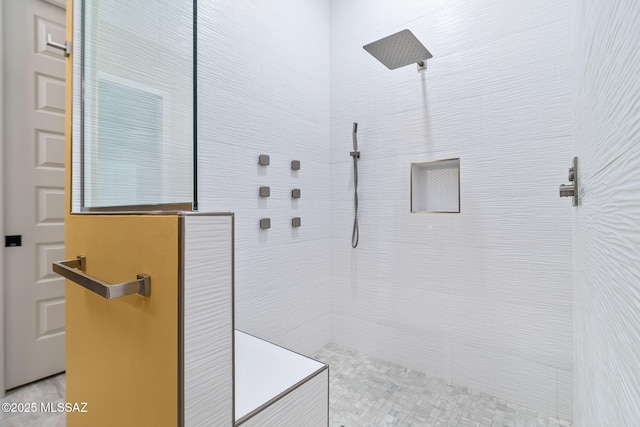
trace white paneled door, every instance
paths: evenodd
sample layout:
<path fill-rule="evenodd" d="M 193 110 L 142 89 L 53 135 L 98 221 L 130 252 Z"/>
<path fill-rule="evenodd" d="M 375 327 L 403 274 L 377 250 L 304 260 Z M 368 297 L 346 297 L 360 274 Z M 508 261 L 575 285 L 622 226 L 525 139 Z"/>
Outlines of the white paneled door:
<path fill-rule="evenodd" d="M 65 59 L 63 52 L 46 46 L 47 34 L 51 34 L 54 41 L 65 42 L 65 10 L 51 2 L 40 0 L 5 0 L 3 4 L 4 72 L 4 111 L 5 115 L 4 152 L 4 230 L 6 235 L 21 236 L 21 243 L 4 241 L 5 327 L 5 388 L 11 388 L 65 370 L 64 333 L 64 280 L 51 272 L 51 262 L 64 259 L 63 242 L 64 192 Z"/>

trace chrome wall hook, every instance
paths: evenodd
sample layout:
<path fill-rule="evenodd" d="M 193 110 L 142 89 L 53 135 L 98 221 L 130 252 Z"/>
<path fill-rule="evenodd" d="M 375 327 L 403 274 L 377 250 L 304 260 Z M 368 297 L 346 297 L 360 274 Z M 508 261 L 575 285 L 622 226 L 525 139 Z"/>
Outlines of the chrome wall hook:
<path fill-rule="evenodd" d="M 64 44 L 63 44 L 53 41 L 52 36 L 51 34 L 47 34 L 47 40 L 46 44 L 51 47 L 64 51 L 65 58 L 66 56 L 70 56 L 71 52 L 71 43 L 65 40 Z"/>
<path fill-rule="evenodd" d="M 47 46 L 50 46 L 60 50 L 64 51 L 64 56 L 68 56 L 71 55 L 71 43 L 65 40 L 64 44 L 56 42 L 54 42 L 52 36 L 51 38 L 51 34 L 47 34 Z"/>

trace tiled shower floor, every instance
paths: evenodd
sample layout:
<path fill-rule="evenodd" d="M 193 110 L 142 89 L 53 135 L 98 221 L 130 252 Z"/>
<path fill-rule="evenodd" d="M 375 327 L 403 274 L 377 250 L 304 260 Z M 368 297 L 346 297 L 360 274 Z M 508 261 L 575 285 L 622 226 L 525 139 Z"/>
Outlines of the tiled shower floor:
<path fill-rule="evenodd" d="M 379 360 L 335 344 L 329 344 L 311 356 L 330 365 L 330 427 L 385 426 L 463 426 L 566 427 L 572 423 L 551 417 L 545 418 L 532 411 L 489 395 L 459 386 L 448 385 L 445 381 L 387 362 Z M 0 402 L 64 402 L 64 375 L 59 375 L 9 392 Z M 0 427 L 65 427 L 65 414 L 30 413 L 17 414 L 0 412 Z"/>
<path fill-rule="evenodd" d="M 330 365 L 330 427 L 383 426 L 471 426 L 560 427 L 571 426 L 570 422 L 557 419 L 553 417 L 545 418 L 535 412 L 489 395 L 459 386 L 453 386 L 438 378 L 428 377 L 424 374 L 333 344 L 329 344 L 311 356 Z"/>

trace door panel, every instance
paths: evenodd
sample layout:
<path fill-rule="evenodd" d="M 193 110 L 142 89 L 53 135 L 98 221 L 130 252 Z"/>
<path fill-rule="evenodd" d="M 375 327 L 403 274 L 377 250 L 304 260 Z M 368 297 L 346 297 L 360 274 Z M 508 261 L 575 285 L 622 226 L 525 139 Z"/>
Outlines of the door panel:
<path fill-rule="evenodd" d="M 86 274 L 109 283 L 119 283 L 136 279 L 137 274 L 149 274 L 151 278 L 151 296 L 130 295 L 112 300 L 107 300 L 70 281 L 66 285 L 67 314 L 67 402 L 87 402 L 87 413 L 68 413 L 67 426 L 105 426 L 124 425 L 123 421 L 132 426 L 172 426 L 177 424 L 178 380 L 178 313 L 179 237 L 178 216 L 150 215 L 67 215 L 65 259 L 73 259 L 80 254 L 86 257 Z"/>
<path fill-rule="evenodd" d="M 64 231 L 64 150 L 65 102 L 65 60 L 60 51 L 45 46 L 48 32 L 57 40 L 63 40 L 65 29 L 65 10 L 40 0 L 5 1 L 3 28 L 6 40 L 11 42 L 5 44 L 5 89 L 4 110 L 6 115 L 5 166 L 5 233 L 22 235 L 22 246 L 4 249 L 5 273 L 5 305 L 6 387 L 11 388 L 65 370 L 64 335 L 64 284 L 62 279 L 52 273 L 50 261 L 59 258 L 63 251 Z"/>

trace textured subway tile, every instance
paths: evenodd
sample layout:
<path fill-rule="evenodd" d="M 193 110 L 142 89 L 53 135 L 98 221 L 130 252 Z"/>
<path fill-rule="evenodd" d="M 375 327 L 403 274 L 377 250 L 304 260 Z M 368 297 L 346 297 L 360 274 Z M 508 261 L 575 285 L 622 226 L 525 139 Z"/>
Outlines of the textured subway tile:
<path fill-rule="evenodd" d="M 331 311 L 331 342 L 343 345 L 370 354 L 376 354 L 378 347 L 378 343 L 375 337 L 376 324 L 372 322 L 366 321 L 348 314 L 341 314 Z"/>
<path fill-rule="evenodd" d="M 297 12 L 283 3 L 235 2 L 232 15 L 221 5 L 209 19 L 221 25 L 207 37 L 228 51 L 228 60 L 216 67 L 204 66 L 201 103 L 202 134 L 232 150 L 220 156 L 215 144 L 202 150 L 211 169 L 202 175 L 213 181 L 233 167 L 232 193 L 219 187 L 201 196 L 205 206 L 229 206 L 236 211 L 236 226 L 238 323 L 288 345 L 309 349 L 327 340 L 328 329 L 321 322 L 331 318 L 331 337 L 415 366 L 428 353 L 430 362 L 450 358 L 449 344 L 428 346 L 453 329 L 517 357 L 534 343 L 543 345 L 533 352 L 542 358 L 546 352 L 558 366 L 567 367 L 566 355 L 570 348 L 570 329 L 571 249 L 565 243 L 572 230 L 553 228 L 557 217 L 565 218 L 565 210 L 556 208 L 557 177 L 567 173 L 559 158 L 568 156 L 571 122 L 564 51 L 557 37 L 569 36 L 557 30 L 561 16 L 515 25 L 523 16 L 515 1 L 500 1 L 481 6 L 408 3 L 392 6 L 385 3 L 332 2 L 330 11 L 318 3 Z M 408 163 L 460 156 L 461 160 L 461 215 L 410 215 Z M 419 74 L 412 66 L 390 72 L 362 49 L 362 45 L 405 27 L 410 27 L 435 55 L 427 71 Z M 351 122 L 359 121 L 360 167 L 360 247 L 349 247 L 353 217 Z M 324 34 L 320 28 L 331 13 L 331 55 L 314 60 L 314 54 L 323 55 Z M 275 164 L 261 171 L 251 159 L 266 150 Z M 296 205 L 280 189 L 296 183 L 304 193 Z M 260 185 L 271 185 L 275 197 L 260 202 L 253 191 Z M 257 229 L 256 220 L 262 216 L 273 217 L 273 228 L 264 233 Z M 303 168 L 295 178 L 286 166 L 292 156 L 303 161 Z M 303 227 L 293 232 L 286 221 L 292 213 L 303 218 Z M 523 187 L 538 200 L 538 209 L 532 211 L 523 195 Z M 455 305 L 456 298 L 466 295 L 481 303 Z M 473 366 L 478 371 L 494 369 L 479 357 Z M 215 65 L 216 51 L 210 48 L 201 58 Z M 522 323 L 530 335 L 510 341 Z M 533 238 L 538 244 L 527 247 L 520 242 Z M 562 314 L 544 319 L 552 308 Z M 541 174 L 535 184 L 525 177 Z M 316 340 L 304 336 L 304 332 L 319 335 Z M 439 419 L 426 413 L 418 419 Z M 532 307 L 519 314 L 517 307 Z"/>
<path fill-rule="evenodd" d="M 282 336 L 278 338 L 282 343 L 295 343 L 288 348 L 299 353 L 307 355 L 317 351 L 319 347 L 327 344 L 331 342 L 330 333 L 330 314 L 326 313 L 318 317 L 310 319 L 304 324 L 298 326 L 294 329 L 288 329 Z"/>
<path fill-rule="evenodd" d="M 573 419 L 573 414 L 574 399 L 573 396 L 573 372 L 567 370 L 557 369 L 557 388 L 558 402 L 557 417 L 564 419 Z"/>
<path fill-rule="evenodd" d="M 520 358 L 517 363 L 511 358 L 484 346 L 480 347 L 470 346 L 461 343 L 452 345 L 453 359 L 453 382 L 477 389 L 496 396 L 503 396 L 513 402 L 527 406 L 548 415 L 555 414 L 557 410 L 556 401 L 556 382 L 555 369 Z M 477 369 L 477 365 L 483 365 L 483 370 Z"/>
<path fill-rule="evenodd" d="M 452 85 L 451 96 L 458 98 L 483 94 L 489 96 L 501 91 L 506 91 L 520 95 L 534 94 L 536 89 L 543 89 L 551 80 L 555 79 L 556 63 L 568 63 L 568 57 L 555 55 L 558 38 L 557 24 L 547 24 L 547 25 L 511 34 L 503 38 L 489 41 L 480 48 L 463 49 L 451 55 L 450 65 Z M 563 83 L 568 87 L 566 79 Z"/>
<path fill-rule="evenodd" d="M 440 4 L 437 10 L 438 35 L 447 37 L 447 42 L 443 48 L 456 49 L 462 49 L 466 47 L 478 47 L 497 39 L 502 39 L 513 31 L 513 0 L 505 0 L 485 3 L 481 5 L 471 2 L 460 4 L 444 3 Z"/>
<path fill-rule="evenodd" d="M 242 18 L 251 20 L 255 20 L 254 25 L 263 23 L 262 18 L 266 16 L 268 21 L 272 21 L 272 27 L 276 29 L 289 38 L 299 40 L 313 50 L 322 49 L 322 54 L 329 53 L 329 34 L 327 30 L 330 24 L 330 13 L 329 2 L 322 0 L 311 0 L 302 2 L 291 0 L 270 1 L 260 0 L 237 2 L 238 9 L 242 11 Z"/>
<path fill-rule="evenodd" d="M 525 0 L 515 0 L 514 11 L 515 27 L 519 30 L 535 27 L 548 23 L 559 22 L 567 25 L 570 17 L 570 2 L 566 1 L 541 0 L 533 2 Z"/>
<path fill-rule="evenodd" d="M 202 143 L 198 151 L 198 160 L 197 169 L 200 182 L 209 182 L 217 184 L 206 189 L 202 192 L 205 197 L 200 197 L 199 204 L 200 210 L 205 211 L 235 211 L 236 207 L 236 202 L 229 199 L 229 195 L 235 193 L 237 189 L 234 176 L 235 174 L 235 156 L 234 152 L 235 148 L 233 145 L 212 141 L 208 141 L 203 136 Z"/>
<path fill-rule="evenodd" d="M 572 227 L 566 206 L 558 204 L 557 186 L 566 173 L 571 147 L 572 117 L 566 52 L 568 33 L 559 30 L 566 21 L 564 4 L 549 16 L 543 16 L 547 4 L 526 5 L 510 0 L 481 5 L 469 3 L 422 5 L 404 2 L 391 12 L 386 5 L 332 2 L 331 111 L 331 207 L 332 339 L 414 366 L 419 354 L 427 354 L 422 337 L 441 336 L 446 342 L 433 348 L 432 360 L 449 360 L 453 345 L 471 344 L 480 351 L 499 353 L 501 362 L 513 366 L 506 375 L 498 374 L 488 356 L 462 358 L 457 373 L 469 372 L 469 381 L 484 381 L 504 396 L 531 378 L 532 366 L 549 366 L 549 374 L 530 383 L 531 390 L 520 394 L 538 409 L 570 413 L 570 402 L 556 395 L 555 369 L 572 369 Z M 461 157 L 460 215 L 409 214 L 409 162 Z M 433 68 L 418 74 L 412 66 L 390 72 L 361 50 L 362 40 L 392 28 L 413 28 L 434 55 Z M 354 250 L 349 245 L 353 215 L 353 186 L 350 133 L 352 121 L 359 121 L 360 166 L 360 245 Z M 505 424 L 515 423 L 515 413 L 504 417 Z M 533 8 L 525 21 L 523 6 Z M 361 11 L 362 21 L 348 19 Z M 441 414 L 425 415 L 435 423 Z M 527 359 L 520 373 L 517 360 Z"/>
<path fill-rule="evenodd" d="M 482 297 L 465 298 L 461 295 L 436 295 L 445 313 L 440 322 L 446 335 L 463 342 L 474 343 L 492 348 L 500 348 L 513 359 L 529 359 L 540 363 L 567 369 L 572 367 L 572 349 L 571 342 L 572 330 L 571 311 L 570 307 L 561 310 L 545 305 L 536 307 L 529 304 L 518 305 L 498 300 L 492 293 Z M 463 318 L 468 322 L 464 325 L 460 325 L 458 319 Z"/>
<path fill-rule="evenodd" d="M 580 206 L 575 212 L 575 365 L 573 379 L 575 422 L 580 425 L 595 426 L 604 424 L 633 425 L 640 419 L 640 409 L 637 398 L 640 394 L 639 358 L 636 343 L 640 340 L 639 315 L 638 309 L 640 298 L 637 248 L 640 243 L 636 225 L 640 213 L 638 192 L 640 177 L 638 166 L 640 159 L 639 141 L 640 117 L 638 105 L 639 86 L 636 72 L 640 59 L 637 47 L 640 37 L 637 23 L 640 19 L 640 4 L 632 1 L 587 3 L 572 1 L 572 14 L 575 18 L 572 46 L 573 105 L 575 121 L 574 148 L 580 163 Z"/>
<path fill-rule="evenodd" d="M 385 339 L 381 339 L 377 355 L 383 359 L 395 363 L 402 362 L 403 365 L 428 375 L 438 375 L 450 379 L 449 375 L 451 364 L 450 354 L 445 354 L 442 350 L 446 342 L 444 337 L 440 331 L 428 330 L 418 334 L 407 326 L 399 327 L 382 326 L 378 330 L 378 334 Z"/>
<path fill-rule="evenodd" d="M 261 334 L 283 345 L 306 351 L 315 350 L 328 342 L 329 330 L 330 291 L 323 276 L 329 269 L 328 237 L 330 228 L 329 211 L 329 72 L 329 5 L 323 1 L 312 1 L 304 3 L 263 1 L 225 1 L 199 3 L 199 80 L 198 84 L 199 160 L 199 194 L 200 210 L 235 211 L 235 252 L 236 324 L 248 332 Z M 271 186 L 271 198 L 258 198 L 258 188 L 263 185 Z M 260 230 L 257 222 L 264 217 L 272 218 L 272 229 Z M 256 163 L 259 154 L 271 155 L 271 165 L 264 167 Z M 301 188 L 303 197 L 294 202 L 289 195 L 292 188 Z M 293 231 L 291 224 L 292 216 L 301 216 L 303 226 Z M 302 169 L 294 174 L 290 168 L 290 160 L 302 161 Z"/>

